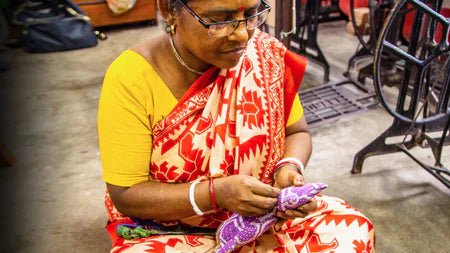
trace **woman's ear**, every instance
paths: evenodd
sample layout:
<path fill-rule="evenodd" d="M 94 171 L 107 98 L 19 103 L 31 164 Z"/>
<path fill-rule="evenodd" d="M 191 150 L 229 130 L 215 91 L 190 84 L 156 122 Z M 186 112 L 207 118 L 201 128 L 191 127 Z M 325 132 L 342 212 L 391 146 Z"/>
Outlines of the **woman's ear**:
<path fill-rule="evenodd" d="M 166 22 L 166 23 L 170 25 L 175 23 L 176 18 L 176 13 L 173 7 L 174 6 L 171 6 L 170 2 L 173 2 L 170 0 L 157 0 L 157 5 L 161 15 Z"/>

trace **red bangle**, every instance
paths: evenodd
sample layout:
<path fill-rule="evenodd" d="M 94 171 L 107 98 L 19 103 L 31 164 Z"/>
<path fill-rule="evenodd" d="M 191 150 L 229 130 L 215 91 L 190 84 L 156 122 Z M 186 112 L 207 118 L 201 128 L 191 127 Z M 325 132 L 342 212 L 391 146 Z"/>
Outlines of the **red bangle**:
<path fill-rule="evenodd" d="M 217 211 L 218 209 L 215 198 L 214 191 L 213 182 L 214 178 L 210 177 L 209 182 L 209 186 L 211 201 L 212 205 L 214 210 Z"/>

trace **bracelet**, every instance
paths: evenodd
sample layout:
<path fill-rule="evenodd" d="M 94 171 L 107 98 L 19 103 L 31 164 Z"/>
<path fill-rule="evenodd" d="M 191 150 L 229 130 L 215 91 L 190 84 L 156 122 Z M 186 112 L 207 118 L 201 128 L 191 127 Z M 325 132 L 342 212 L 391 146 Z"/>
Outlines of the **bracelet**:
<path fill-rule="evenodd" d="M 199 182 L 199 180 L 196 180 L 192 182 L 189 189 L 189 200 L 192 206 L 194 211 L 197 215 L 202 216 L 204 213 L 200 210 L 195 201 L 195 187 Z"/>
<path fill-rule="evenodd" d="M 288 164 L 290 164 L 296 167 L 300 174 L 304 175 L 304 169 L 305 169 L 303 164 L 299 159 L 292 157 L 287 157 L 289 158 L 284 158 L 279 161 L 276 165 L 276 167 L 282 166 Z"/>
<path fill-rule="evenodd" d="M 289 158 L 284 158 L 279 161 L 275 166 L 274 178 L 276 178 L 276 176 L 280 168 L 285 165 L 290 165 L 297 169 L 298 172 L 302 175 L 304 175 L 304 166 L 302 162 L 299 159 L 291 157 L 287 157 Z"/>
<path fill-rule="evenodd" d="M 214 192 L 213 182 L 214 178 L 210 177 L 209 182 L 209 186 L 211 201 L 213 208 L 216 211 L 218 211 L 218 209 L 215 197 Z"/>

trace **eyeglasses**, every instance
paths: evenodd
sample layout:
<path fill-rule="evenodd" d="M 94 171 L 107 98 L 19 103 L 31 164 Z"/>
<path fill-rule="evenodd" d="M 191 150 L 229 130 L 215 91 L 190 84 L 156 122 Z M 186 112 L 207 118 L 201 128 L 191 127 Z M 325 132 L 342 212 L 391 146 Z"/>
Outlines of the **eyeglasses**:
<path fill-rule="evenodd" d="M 178 0 L 186 9 L 204 28 L 208 29 L 208 35 L 211 37 L 222 37 L 231 35 L 237 28 L 241 22 L 245 23 L 247 30 L 254 30 L 265 22 L 270 11 L 271 7 L 268 3 L 262 0 L 256 14 L 254 14 L 244 19 L 240 20 L 235 20 L 216 22 L 207 22 L 201 17 L 197 14 L 182 0 Z"/>

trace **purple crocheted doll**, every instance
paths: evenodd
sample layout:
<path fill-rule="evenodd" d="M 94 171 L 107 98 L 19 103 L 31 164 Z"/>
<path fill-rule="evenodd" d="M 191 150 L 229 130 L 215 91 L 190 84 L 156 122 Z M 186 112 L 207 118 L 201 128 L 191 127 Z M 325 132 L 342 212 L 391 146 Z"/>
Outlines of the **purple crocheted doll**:
<path fill-rule="evenodd" d="M 276 215 L 275 216 L 277 210 L 284 211 L 291 209 L 295 209 L 300 206 L 307 203 L 317 194 L 328 187 L 325 183 L 310 183 L 299 187 L 294 186 L 282 189 L 278 197 L 277 207 L 273 209 L 269 212 L 260 216 L 244 216 L 234 213 L 231 217 L 221 224 L 217 231 L 216 238 L 219 244 L 215 250 L 216 253 L 227 253 L 256 239 L 271 227 L 277 220 Z"/>

